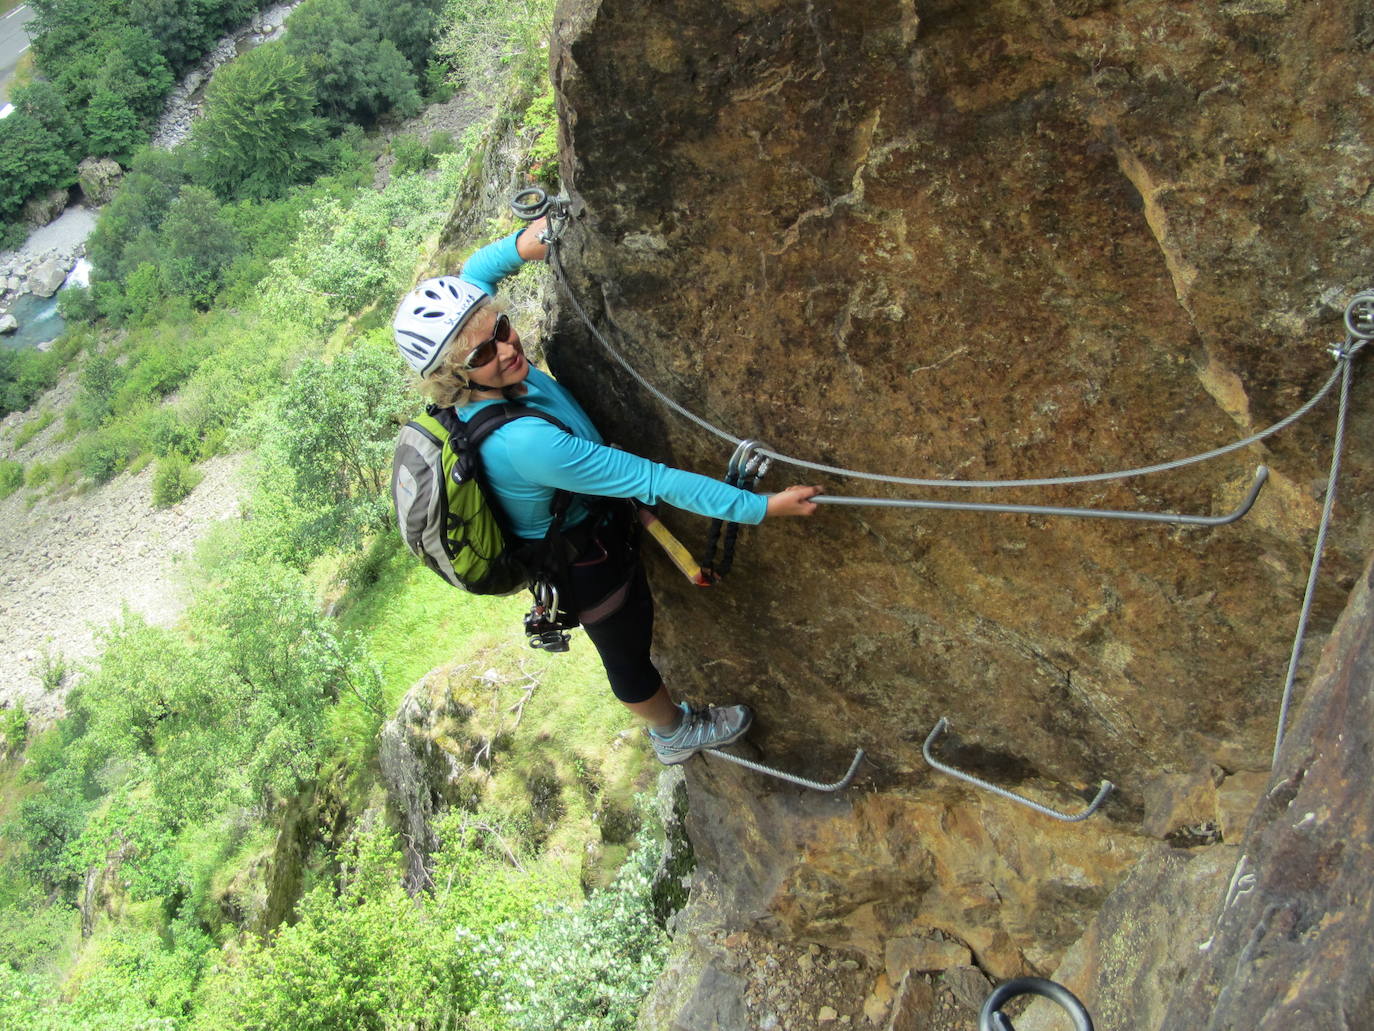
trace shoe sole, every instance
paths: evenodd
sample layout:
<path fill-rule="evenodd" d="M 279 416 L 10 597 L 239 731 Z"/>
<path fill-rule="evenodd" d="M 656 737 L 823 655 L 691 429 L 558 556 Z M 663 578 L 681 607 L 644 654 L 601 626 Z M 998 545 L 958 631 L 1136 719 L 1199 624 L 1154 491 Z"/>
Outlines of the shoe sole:
<path fill-rule="evenodd" d="M 681 764 L 703 751 L 718 749 L 734 743 L 742 737 L 752 728 L 753 714 L 751 710 L 748 719 L 740 729 L 732 735 L 709 746 L 702 746 L 687 752 L 678 757 L 666 758 L 655 748 L 655 753 L 661 763 L 668 766 Z"/>

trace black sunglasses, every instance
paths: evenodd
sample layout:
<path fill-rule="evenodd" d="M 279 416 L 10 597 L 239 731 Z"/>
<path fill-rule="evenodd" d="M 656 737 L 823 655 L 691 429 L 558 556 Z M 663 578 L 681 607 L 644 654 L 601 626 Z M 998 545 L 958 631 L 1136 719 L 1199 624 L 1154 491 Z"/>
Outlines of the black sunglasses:
<path fill-rule="evenodd" d="M 494 359 L 497 355 L 497 344 L 509 341 L 511 334 L 511 325 L 508 316 L 503 313 L 498 316 L 491 336 L 476 347 L 467 355 L 463 366 L 468 369 L 474 369 L 482 367 Z"/>

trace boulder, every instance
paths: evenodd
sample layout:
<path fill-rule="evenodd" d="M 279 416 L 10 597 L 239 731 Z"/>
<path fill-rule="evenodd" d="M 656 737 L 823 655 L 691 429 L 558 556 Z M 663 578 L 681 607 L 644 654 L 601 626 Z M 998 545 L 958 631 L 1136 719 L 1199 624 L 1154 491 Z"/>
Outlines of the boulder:
<path fill-rule="evenodd" d="M 16 318 L 10 313 L 0 314 L 0 334 L 7 334 L 15 332 L 18 328 L 18 323 Z"/>
<path fill-rule="evenodd" d="M 53 296 L 61 287 L 70 271 L 71 264 L 55 258 L 50 258 L 42 263 L 30 273 L 27 284 L 28 292 L 44 298 Z"/>
<path fill-rule="evenodd" d="M 122 167 L 114 159 L 87 157 L 78 165 L 78 181 L 83 194 L 89 203 L 95 206 L 104 205 L 112 199 L 124 174 Z"/>
<path fill-rule="evenodd" d="M 23 204 L 21 214 L 24 221 L 35 227 L 46 226 L 65 210 L 70 196 L 66 189 L 56 189 L 49 192 L 32 197 Z"/>

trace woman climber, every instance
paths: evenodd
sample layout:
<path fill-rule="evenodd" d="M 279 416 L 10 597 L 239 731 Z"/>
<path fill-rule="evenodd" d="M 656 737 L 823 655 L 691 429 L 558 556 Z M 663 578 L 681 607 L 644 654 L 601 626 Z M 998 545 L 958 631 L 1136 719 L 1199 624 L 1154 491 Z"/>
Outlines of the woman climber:
<path fill-rule="evenodd" d="M 475 252 L 458 275 L 423 281 L 401 301 L 392 324 L 401 354 L 420 377 L 420 390 L 438 406 L 451 406 L 465 423 L 486 406 L 517 400 L 556 418 L 568 431 L 541 418 L 522 418 L 502 425 L 479 445 L 488 488 L 517 537 L 529 542 L 542 541 L 553 519 L 549 507 L 557 491 L 574 493 L 565 517 L 565 538 L 575 549 L 559 594 L 573 600 L 574 611 L 599 653 L 615 696 L 648 724 L 653 749 L 664 764 L 679 764 L 701 749 L 725 746 L 746 734 L 753 717 L 746 705 L 695 707 L 675 703 L 650 659 L 654 607 L 637 550 L 637 521 L 625 505 L 597 505 L 597 499 L 634 499 L 650 506 L 660 501 L 698 514 L 737 523 L 758 524 L 767 516 L 810 516 L 819 487 L 794 486 L 771 496 L 752 493 L 697 474 L 668 467 L 606 445 L 590 419 L 568 390 L 526 360 L 519 335 L 494 297 L 498 284 L 528 261 L 547 258 L 546 219 L 540 218 L 524 229 Z"/>

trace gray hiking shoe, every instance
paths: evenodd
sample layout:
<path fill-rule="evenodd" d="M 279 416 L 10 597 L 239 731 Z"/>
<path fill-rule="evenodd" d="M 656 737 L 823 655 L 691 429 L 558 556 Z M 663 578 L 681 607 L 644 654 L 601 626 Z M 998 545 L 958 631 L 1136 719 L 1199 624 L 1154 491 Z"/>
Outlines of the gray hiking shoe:
<path fill-rule="evenodd" d="M 745 705 L 691 708 L 682 703 L 684 716 L 681 724 L 671 736 L 665 738 L 651 730 L 649 736 L 658 757 L 665 765 L 680 764 L 702 749 L 723 747 L 737 740 L 747 732 L 752 722 L 753 714 Z"/>

